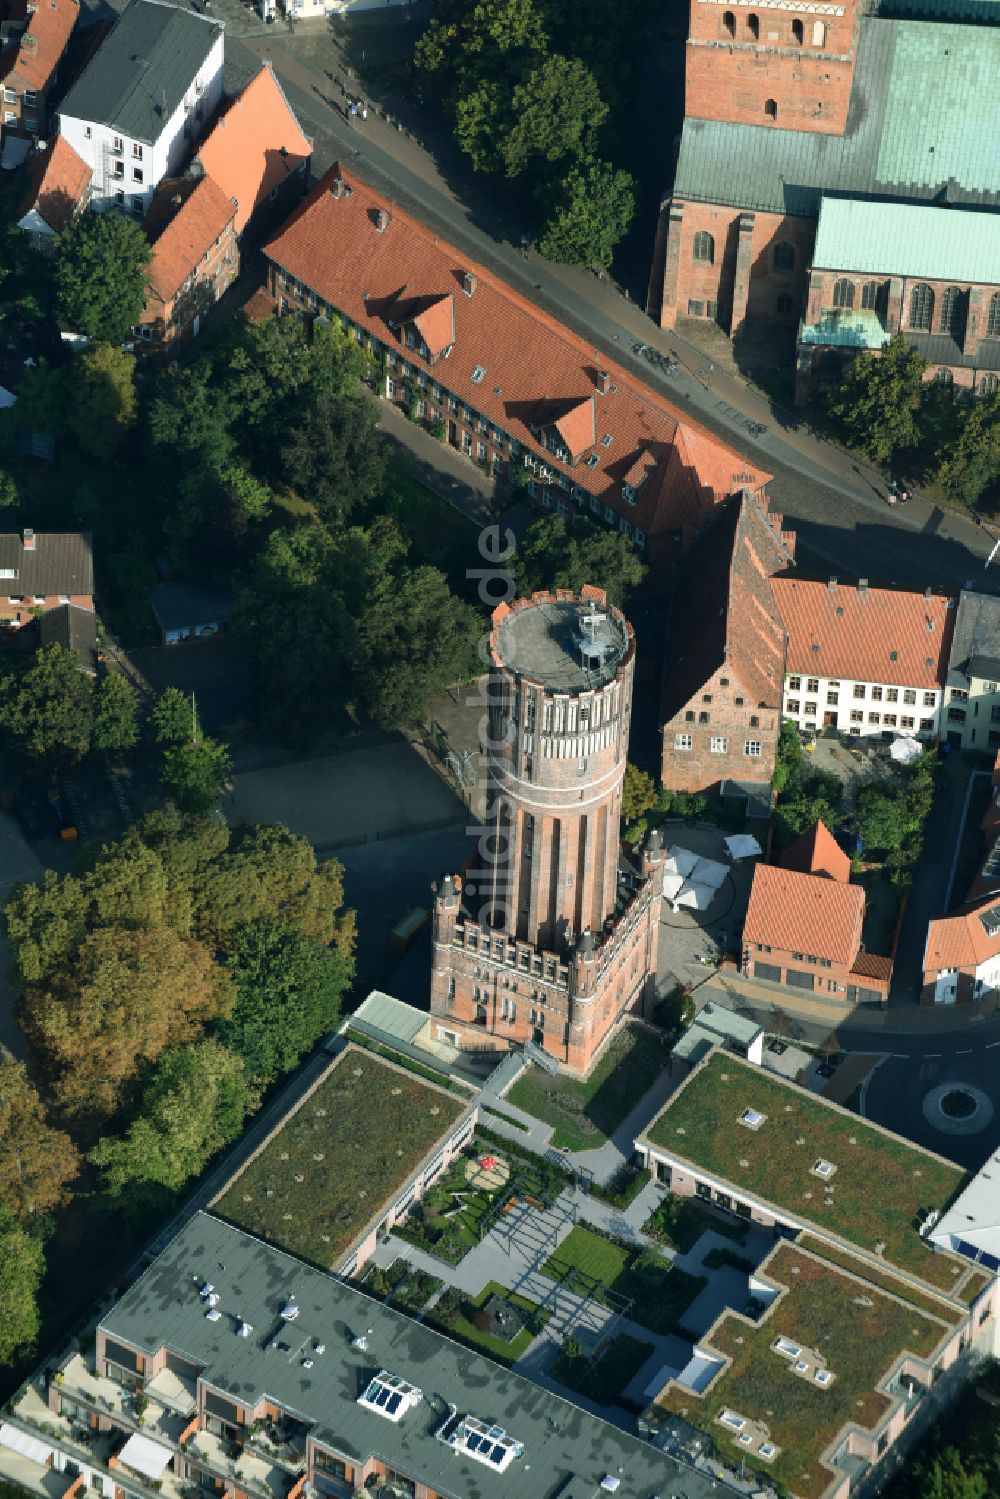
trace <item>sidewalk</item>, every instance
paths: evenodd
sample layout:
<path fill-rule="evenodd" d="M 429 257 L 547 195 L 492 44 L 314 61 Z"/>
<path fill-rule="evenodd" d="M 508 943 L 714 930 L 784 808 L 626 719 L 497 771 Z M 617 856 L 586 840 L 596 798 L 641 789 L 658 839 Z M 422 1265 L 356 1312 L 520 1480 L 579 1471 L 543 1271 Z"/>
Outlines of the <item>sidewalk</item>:
<path fill-rule="evenodd" d="M 866 1031 L 886 1036 L 933 1035 L 968 1031 L 970 1020 L 995 1015 L 1000 1009 L 1000 991 L 978 1006 L 916 1006 L 902 1010 L 846 1006 L 806 997 L 793 988 L 743 978 L 733 970 L 721 972 L 698 989 L 699 1004 L 711 1001 L 737 1011 L 748 1009 L 759 1012 L 756 1017 L 765 1027 L 776 1009 L 805 1022 L 828 1030 L 846 1026 L 853 1030 Z"/>

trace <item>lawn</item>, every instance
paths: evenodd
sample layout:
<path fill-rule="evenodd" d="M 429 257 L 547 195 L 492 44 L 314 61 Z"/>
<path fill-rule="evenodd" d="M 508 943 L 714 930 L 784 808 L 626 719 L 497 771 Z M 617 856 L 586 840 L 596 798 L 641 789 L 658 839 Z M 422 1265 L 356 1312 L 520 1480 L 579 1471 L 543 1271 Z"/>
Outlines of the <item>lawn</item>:
<path fill-rule="evenodd" d="M 535 1302 L 513 1293 L 498 1282 L 491 1281 L 472 1299 L 451 1287 L 432 1308 L 426 1320 L 429 1324 L 438 1327 L 449 1335 L 505 1364 L 511 1364 L 521 1357 L 548 1321 L 548 1317 Z M 500 1340 L 477 1325 L 476 1316 L 493 1294 L 503 1298 L 524 1314 L 525 1326 L 509 1341 Z"/>
<path fill-rule="evenodd" d="M 714 1053 L 691 1074 L 646 1133 L 646 1138 L 696 1166 L 723 1178 L 787 1212 L 853 1242 L 871 1254 L 881 1243 L 884 1259 L 940 1288 L 951 1289 L 963 1267 L 954 1257 L 934 1253 L 919 1236 L 917 1229 L 927 1210 L 944 1208 L 961 1187 L 965 1173 L 957 1166 L 728 1054 Z M 836 1167 L 828 1182 L 815 1175 L 812 1167 L 821 1158 Z M 739 1121 L 747 1107 L 765 1116 L 758 1128 L 750 1128 Z"/>
<path fill-rule="evenodd" d="M 367 1052 L 348 1046 L 326 1076 L 213 1204 L 213 1211 L 251 1233 L 326 1269 L 336 1264 L 358 1234 L 373 1220 L 464 1112 L 464 1102 Z"/>
<path fill-rule="evenodd" d="M 766 1423 L 781 1453 L 766 1471 L 803 1499 L 817 1499 L 829 1483 L 829 1475 L 819 1466 L 819 1455 L 849 1421 L 871 1430 L 888 1410 L 891 1398 L 876 1391 L 876 1386 L 905 1351 L 927 1358 L 951 1328 L 911 1307 L 898 1304 L 869 1283 L 861 1284 L 789 1245 L 779 1245 L 762 1273 L 788 1290 L 758 1325 L 726 1314 L 702 1343 L 733 1359 L 731 1364 L 702 1397 L 674 1385 L 657 1407 L 681 1415 L 706 1431 L 725 1453 L 737 1458 L 743 1454 L 714 1418 L 724 1407 Z M 835 1379 L 826 1389 L 794 1373 L 789 1360 L 775 1353 L 772 1345 L 778 1336 L 785 1336 L 806 1350 L 819 1352 Z"/>
<path fill-rule="evenodd" d="M 564 1241 L 540 1268 L 541 1273 L 558 1282 L 568 1281 L 572 1288 L 603 1304 L 622 1309 L 621 1297 L 632 1302 L 627 1317 L 656 1333 L 664 1334 L 677 1331 L 688 1308 L 707 1283 L 706 1278 L 693 1276 L 677 1268 L 653 1249 L 638 1250 L 626 1244 L 610 1240 L 581 1225 L 576 1225 Z"/>
<path fill-rule="evenodd" d="M 745 1242 L 750 1227 L 747 1223 L 702 1206 L 697 1199 L 680 1197 L 670 1194 L 660 1203 L 643 1226 L 643 1232 L 682 1253 L 690 1251 L 706 1231 L 714 1232 L 741 1244 Z"/>
<path fill-rule="evenodd" d="M 547 1371 L 551 1377 L 573 1390 L 601 1404 L 610 1404 L 616 1401 L 654 1350 L 654 1345 L 623 1334 L 613 1339 L 596 1363 L 582 1354 L 560 1352 Z"/>
<path fill-rule="evenodd" d="M 482 1220 L 490 1213 L 496 1198 L 502 1195 L 504 1187 L 492 1193 L 471 1186 L 466 1177 L 466 1167 L 474 1152 L 464 1152 L 449 1168 L 442 1178 L 432 1186 L 414 1206 L 405 1222 L 393 1230 L 399 1237 L 424 1249 L 451 1265 L 457 1264 L 480 1240 L 482 1233 Z"/>
<path fill-rule="evenodd" d="M 668 1059 L 660 1043 L 639 1028 L 626 1028 L 609 1048 L 586 1080 L 578 1081 L 563 1075 L 550 1076 L 533 1067 L 506 1095 L 508 1102 L 555 1128 L 551 1143 L 555 1148 L 576 1151 L 599 1147 L 615 1130 L 653 1084 Z"/>
<path fill-rule="evenodd" d="M 414 1316 L 419 1312 L 433 1294 L 441 1288 L 443 1281 L 419 1269 L 413 1269 L 406 1260 L 400 1257 L 385 1269 L 375 1266 L 371 1267 L 364 1277 L 362 1283 L 363 1289 L 370 1295 Z"/>

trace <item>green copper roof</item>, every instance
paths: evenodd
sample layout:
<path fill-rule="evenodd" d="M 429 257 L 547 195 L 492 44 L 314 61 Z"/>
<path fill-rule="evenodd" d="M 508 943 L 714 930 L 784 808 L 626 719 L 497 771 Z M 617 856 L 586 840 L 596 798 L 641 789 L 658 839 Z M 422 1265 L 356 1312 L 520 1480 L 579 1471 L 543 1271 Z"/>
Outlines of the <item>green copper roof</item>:
<path fill-rule="evenodd" d="M 694 119 L 685 120 L 673 194 L 674 198 L 730 204 L 739 207 L 815 218 L 823 193 L 988 207 L 1000 207 L 1000 28 L 868 17 L 861 24 L 858 61 L 845 135 L 838 136 Z"/>
<path fill-rule="evenodd" d="M 881 349 L 888 340 L 888 336 L 875 310 L 826 309 L 822 312 L 818 322 L 801 328 L 799 341 L 803 344 L 870 349 Z"/>
<path fill-rule="evenodd" d="M 822 269 L 885 276 L 889 274 L 958 282 L 1000 282 L 1000 216 L 951 208 L 823 197 L 812 264 Z"/>
<path fill-rule="evenodd" d="M 969 20 L 989 24 L 1000 24 L 1000 0 L 880 0 L 876 8 L 879 15 L 895 17 L 935 17 L 951 20 Z"/>

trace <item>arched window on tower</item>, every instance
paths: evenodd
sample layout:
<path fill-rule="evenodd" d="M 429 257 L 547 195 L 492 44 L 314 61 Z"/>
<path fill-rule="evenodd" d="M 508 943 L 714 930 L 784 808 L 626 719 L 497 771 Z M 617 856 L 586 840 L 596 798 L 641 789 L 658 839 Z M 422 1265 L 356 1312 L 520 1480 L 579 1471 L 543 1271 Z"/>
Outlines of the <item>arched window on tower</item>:
<path fill-rule="evenodd" d="M 729 36 L 734 37 L 736 32 L 736 24 L 734 12 L 727 10 L 723 16 L 723 23 L 725 31 Z"/>
<path fill-rule="evenodd" d="M 823 47 L 826 39 L 826 25 L 821 21 L 815 21 L 813 25 L 812 34 L 812 45 L 816 47 Z"/>
<path fill-rule="evenodd" d="M 993 294 L 989 305 L 986 330 L 987 336 L 1000 337 L 1000 292 Z"/>
<path fill-rule="evenodd" d="M 934 308 L 934 293 L 930 286 L 925 283 L 919 283 L 913 287 L 910 298 L 909 325 L 911 329 L 923 331 L 930 331 L 932 324 Z"/>
<path fill-rule="evenodd" d="M 751 13 L 747 18 L 747 26 L 751 35 L 755 40 L 759 39 L 760 27 L 759 19 L 756 15 Z"/>
<path fill-rule="evenodd" d="M 710 264 L 714 264 L 714 240 L 712 235 L 705 231 L 698 231 L 694 237 L 693 252 L 694 260 Z"/>
<path fill-rule="evenodd" d="M 804 26 L 801 20 L 795 19 L 792 23 L 792 37 L 794 42 L 799 45 L 802 45 L 804 40 Z"/>
<path fill-rule="evenodd" d="M 835 282 L 833 290 L 833 307 L 848 309 L 854 307 L 854 283 L 843 277 Z"/>
<path fill-rule="evenodd" d="M 940 320 L 940 330 L 958 339 L 964 335 L 966 319 L 966 297 L 958 286 L 948 286 L 942 296 Z"/>
<path fill-rule="evenodd" d="M 789 273 L 794 269 L 795 261 L 795 249 L 791 243 L 783 241 L 775 244 L 773 251 L 773 269 L 777 272 Z"/>

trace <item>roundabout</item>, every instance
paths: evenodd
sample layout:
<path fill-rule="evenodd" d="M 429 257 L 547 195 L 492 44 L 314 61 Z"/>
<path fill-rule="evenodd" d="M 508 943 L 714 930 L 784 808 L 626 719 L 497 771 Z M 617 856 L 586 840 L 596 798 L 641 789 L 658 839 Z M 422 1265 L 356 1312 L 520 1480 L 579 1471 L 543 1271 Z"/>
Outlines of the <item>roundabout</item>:
<path fill-rule="evenodd" d="M 994 1105 L 985 1090 L 964 1081 L 938 1084 L 925 1094 L 922 1103 L 923 1116 L 930 1126 L 941 1133 L 952 1135 L 967 1135 L 978 1134 L 989 1126 L 994 1117 Z"/>

